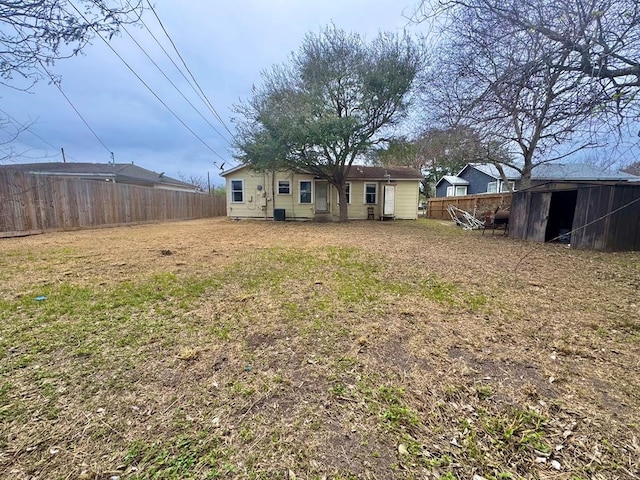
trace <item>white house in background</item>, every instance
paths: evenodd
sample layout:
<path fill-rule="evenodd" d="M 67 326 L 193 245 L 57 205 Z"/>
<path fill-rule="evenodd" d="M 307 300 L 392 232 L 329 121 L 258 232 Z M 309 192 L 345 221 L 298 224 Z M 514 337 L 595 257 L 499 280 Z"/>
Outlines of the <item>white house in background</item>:
<path fill-rule="evenodd" d="M 337 189 L 326 181 L 310 174 L 287 171 L 267 172 L 255 171 L 245 164 L 226 171 L 220 175 L 226 180 L 227 202 L 227 215 L 232 218 L 277 219 L 305 220 L 310 219 L 330 221 L 339 219 L 339 202 Z M 409 167 L 380 167 L 353 165 L 347 177 L 348 219 L 417 219 L 420 181 L 424 178 L 421 173 Z"/>

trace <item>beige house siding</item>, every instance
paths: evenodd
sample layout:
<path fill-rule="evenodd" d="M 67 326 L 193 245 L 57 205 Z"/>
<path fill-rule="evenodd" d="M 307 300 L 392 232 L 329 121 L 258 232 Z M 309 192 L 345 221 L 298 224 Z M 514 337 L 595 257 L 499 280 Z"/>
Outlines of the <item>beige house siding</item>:
<path fill-rule="evenodd" d="M 418 210 L 420 181 L 412 180 L 410 181 L 396 182 L 395 201 L 395 218 L 400 219 L 418 219 Z"/>
<path fill-rule="evenodd" d="M 318 184 L 324 182 L 314 179 L 314 175 L 298 174 L 287 172 L 257 172 L 245 167 L 225 174 L 227 197 L 227 215 L 232 218 L 270 219 L 274 217 L 274 209 L 285 209 L 286 219 L 313 219 L 316 214 Z M 380 219 L 383 207 L 383 186 L 388 182 L 377 180 L 351 180 L 350 204 L 348 206 L 348 219 L 370 219 L 369 208 L 373 208 L 373 218 Z M 413 180 L 391 180 L 391 184 L 395 185 L 395 219 L 417 219 L 419 181 Z M 327 183 L 327 194 L 326 211 L 337 218 L 339 214 L 339 205 L 337 189 Z M 234 202 L 231 186 L 233 180 L 242 180 L 244 186 L 242 202 Z M 301 203 L 300 190 L 301 182 L 311 182 L 311 203 Z M 365 184 L 376 184 L 376 202 L 372 204 L 365 204 Z M 289 193 L 280 193 L 280 182 L 289 182 Z"/>

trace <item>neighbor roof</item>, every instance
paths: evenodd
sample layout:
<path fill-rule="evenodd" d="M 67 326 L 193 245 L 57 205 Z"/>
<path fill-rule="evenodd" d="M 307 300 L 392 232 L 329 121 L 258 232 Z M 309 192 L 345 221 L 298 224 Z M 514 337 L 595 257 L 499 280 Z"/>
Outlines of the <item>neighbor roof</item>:
<path fill-rule="evenodd" d="M 182 181 L 143 168 L 133 164 L 114 164 L 75 162 L 62 163 L 58 162 L 45 163 L 13 164 L 0 166 L 0 170 L 11 170 L 40 175 L 81 177 L 92 179 L 102 179 L 111 178 L 118 182 L 133 182 L 152 185 L 163 184 L 194 188 L 194 186 Z"/>
<path fill-rule="evenodd" d="M 595 181 L 605 181 L 626 180 L 631 181 L 638 180 L 638 177 L 624 172 L 608 172 L 604 170 L 588 164 L 572 163 L 567 164 L 557 163 L 548 163 L 534 167 L 531 174 L 531 180 L 571 180 L 580 181 L 584 180 Z M 467 164 L 470 166 L 494 178 L 499 179 L 501 175 L 495 165 L 489 164 Z M 510 180 L 517 180 L 521 178 L 520 173 L 514 168 L 508 166 L 504 166 L 505 176 Z"/>
<path fill-rule="evenodd" d="M 437 186 L 438 185 L 443 181 L 447 181 L 450 185 L 455 186 L 459 186 L 470 185 L 469 181 L 459 177 L 450 175 L 445 175 L 439 179 L 436 185 Z"/>
<path fill-rule="evenodd" d="M 352 165 L 346 179 L 352 179 L 383 180 L 394 179 L 398 180 L 405 179 L 412 179 L 419 180 L 425 177 L 417 170 L 410 167 L 384 167 L 372 166 Z"/>

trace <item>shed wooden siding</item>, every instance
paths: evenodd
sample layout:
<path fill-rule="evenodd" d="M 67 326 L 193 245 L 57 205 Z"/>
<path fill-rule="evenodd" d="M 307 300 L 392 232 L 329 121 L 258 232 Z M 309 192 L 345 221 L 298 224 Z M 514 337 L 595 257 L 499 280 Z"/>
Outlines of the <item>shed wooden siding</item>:
<path fill-rule="evenodd" d="M 169 220 L 181 220 L 224 216 L 226 210 L 224 198 L 203 194 L 156 189 L 131 185 L 80 179 L 41 176 L 9 171 L 0 173 L 0 236 L 11 236 L 53 230 L 67 230 Z"/>
<path fill-rule="evenodd" d="M 493 211 L 497 207 L 505 208 L 511 205 L 512 197 L 512 193 L 507 192 L 496 194 L 482 194 L 453 197 L 441 197 L 428 199 L 427 213 L 427 217 L 433 219 L 452 220 L 447 210 L 448 205 L 453 205 L 461 209 L 472 213 L 476 211 L 478 215 L 489 210 Z"/>
<path fill-rule="evenodd" d="M 634 184 L 600 185 L 599 186 L 574 184 L 573 191 L 578 192 L 572 226 L 571 241 L 571 248 L 605 251 L 619 251 L 640 250 L 640 185 Z M 550 212 L 551 199 L 554 191 L 566 191 L 572 187 L 563 182 L 544 189 L 518 192 L 514 195 L 510 222 L 509 235 L 516 238 L 538 241 L 545 241 L 547 222 Z"/>
<path fill-rule="evenodd" d="M 580 229 L 572 234 L 571 244 L 573 248 L 600 250 L 609 252 L 616 251 L 640 250 L 640 185 L 616 185 L 579 189 L 573 229 Z M 579 228 L 585 225 L 589 225 L 584 228 Z"/>

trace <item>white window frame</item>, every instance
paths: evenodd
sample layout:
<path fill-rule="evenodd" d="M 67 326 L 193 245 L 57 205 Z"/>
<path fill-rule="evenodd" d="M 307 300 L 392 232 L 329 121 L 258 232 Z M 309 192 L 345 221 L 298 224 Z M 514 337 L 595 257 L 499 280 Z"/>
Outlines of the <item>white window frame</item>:
<path fill-rule="evenodd" d="M 230 182 L 230 203 L 245 203 L 245 183 L 243 179 L 231 179 Z M 233 185 L 234 187 L 234 182 L 240 182 L 241 188 L 240 190 L 234 190 Z M 242 193 L 241 194 L 242 198 L 241 200 L 235 200 L 235 196 L 234 194 L 238 192 Z"/>
<path fill-rule="evenodd" d="M 300 180 L 299 182 L 298 199 L 298 203 L 301 204 L 305 205 L 309 205 L 313 204 L 314 197 L 313 196 L 313 181 L 311 180 Z M 309 201 L 307 202 L 303 202 L 302 199 L 302 192 L 303 194 L 302 185 L 303 183 L 307 183 L 310 185 L 309 194 Z M 307 193 L 307 190 L 303 191 Z"/>
<path fill-rule="evenodd" d="M 498 193 L 498 182 L 496 181 L 492 181 L 494 182 L 488 182 L 487 187 L 487 193 Z"/>
<path fill-rule="evenodd" d="M 455 186 L 455 196 L 466 196 L 467 194 L 467 186 L 461 185 L 463 186 L 457 185 L 459 186 Z M 459 189 L 461 189 L 462 193 L 459 193 Z"/>
<path fill-rule="evenodd" d="M 277 189 L 278 187 L 277 194 L 280 195 L 285 195 L 289 196 L 292 195 L 291 181 L 287 179 L 280 179 L 278 180 L 277 181 Z M 285 183 L 286 182 L 288 189 L 288 193 L 282 193 L 281 190 L 281 183 Z"/>
<path fill-rule="evenodd" d="M 363 200 L 365 205 L 376 205 L 378 200 L 378 183 L 369 182 L 364 184 L 364 198 Z M 374 193 L 375 197 L 375 201 L 373 202 L 367 202 L 367 187 L 370 186 L 374 186 L 375 190 Z"/>
<path fill-rule="evenodd" d="M 512 181 L 507 182 L 501 181 L 500 184 L 500 193 L 505 192 L 509 192 L 509 189 L 507 188 L 507 184 L 510 184 L 512 191 L 515 191 L 515 182 L 510 182 Z"/>
<path fill-rule="evenodd" d="M 453 197 L 455 192 L 455 189 L 453 185 L 449 185 L 448 187 L 447 185 L 446 196 L 447 197 Z"/>

